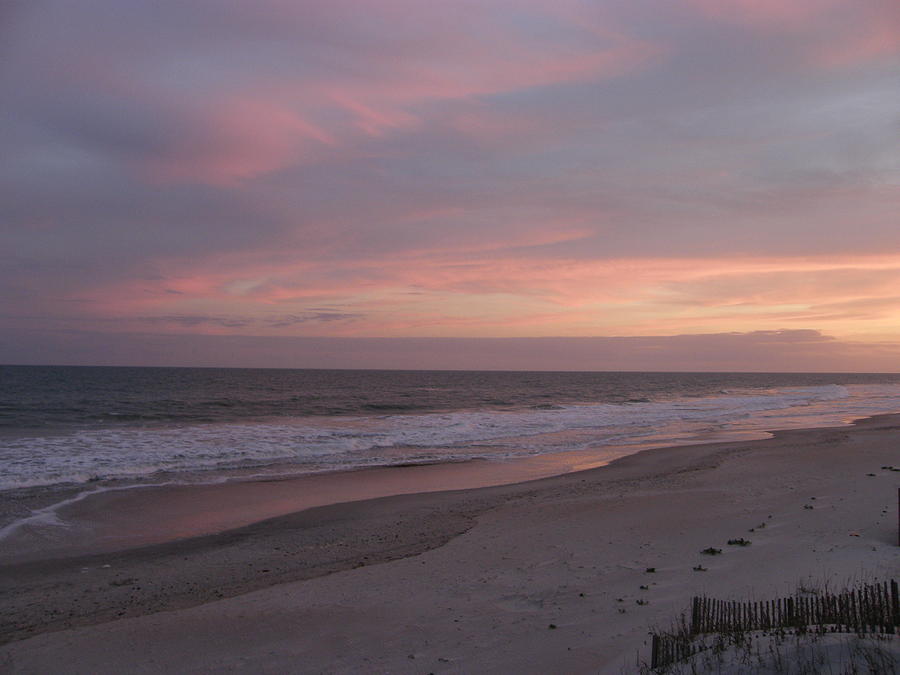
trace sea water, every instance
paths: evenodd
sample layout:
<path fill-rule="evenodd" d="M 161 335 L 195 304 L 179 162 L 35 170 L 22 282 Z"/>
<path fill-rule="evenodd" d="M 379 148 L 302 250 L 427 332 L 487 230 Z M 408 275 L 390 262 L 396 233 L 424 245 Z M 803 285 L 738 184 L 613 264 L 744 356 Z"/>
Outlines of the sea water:
<path fill-rule="evenodd" d="M 156 482 L 206 482 L 357 469 L 367 467 L 486 459 L 496 461 L 549 453 L 610 449 L 616 457 L 642 447 L 734 438 L 778 429 L 838 425 L 871 414 L 900 412 L 900 374 L 636 373 L 395 371 L 0 366 L 0 495 L 16 490 L 114 483 L 118 487 Z"/>

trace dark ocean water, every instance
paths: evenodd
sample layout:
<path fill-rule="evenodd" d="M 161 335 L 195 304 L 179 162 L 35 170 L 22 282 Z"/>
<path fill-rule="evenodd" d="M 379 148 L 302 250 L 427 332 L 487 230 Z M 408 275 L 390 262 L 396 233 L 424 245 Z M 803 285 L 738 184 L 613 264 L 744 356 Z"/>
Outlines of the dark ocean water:
<path fill-rule="evenodd" d="M 491 459 L 610 446 L 674 442 L 727 432 L 832 424 L 875 413 L 900 411 L 900 374 L 589 373 L 307 370 L 0 366 L 0 489 L 118 479 L 146 479 L 155 475 L 206 472 L 210 477 L 230 470 L 278 466 L 301 472 L 412 462 L 455 461 L 479 457 Z"/>

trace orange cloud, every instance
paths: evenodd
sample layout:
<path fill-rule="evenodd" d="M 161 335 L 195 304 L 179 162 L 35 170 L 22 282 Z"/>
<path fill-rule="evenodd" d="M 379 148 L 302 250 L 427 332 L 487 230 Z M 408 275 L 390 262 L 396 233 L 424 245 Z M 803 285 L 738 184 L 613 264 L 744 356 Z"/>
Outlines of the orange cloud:
<path fill-rule="evenodd" d="M 871 256 L 855 258 L 622 259 L 602 261 L 539 259 L 444 251 L 399 255 L 394 259 L 346 261 L 335 268 L 336 262 L 252 262 L 236 256 L 219 257 L 191 270 L 172 263 L 164 281 L 134 283 L 125 287 L 96 289 L 86 299 L 92 313 L 134 321 L 149 317 L 182 317 L 171 324 L 175 330 L 214 333 L 395 336 L 406 335 L 511 336 L 548 335 L 657 335 L 684 332 L 773 329 L 800 322 L 840 334 L 889 332 L 900 327 L 900 311 L 895 290 L 900 282 L 900 256 Z M 285 315 L 309 317 L 303 321 L 278 321 Z M 200 316 L 210 320 L 187 323 L 182 318 Z"/>

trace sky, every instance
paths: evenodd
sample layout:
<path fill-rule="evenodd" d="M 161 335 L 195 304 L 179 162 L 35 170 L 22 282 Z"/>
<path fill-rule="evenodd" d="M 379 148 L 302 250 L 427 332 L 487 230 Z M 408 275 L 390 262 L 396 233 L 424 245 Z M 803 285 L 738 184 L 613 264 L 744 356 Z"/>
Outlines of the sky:
<path fill-rule="evenodd" d="M 885 0 L 187 0 L 165 3 L 128 0 L 6 0 L 0 14 L 0 363 L 409 368 L 900 371 L 900 2 Z"/>

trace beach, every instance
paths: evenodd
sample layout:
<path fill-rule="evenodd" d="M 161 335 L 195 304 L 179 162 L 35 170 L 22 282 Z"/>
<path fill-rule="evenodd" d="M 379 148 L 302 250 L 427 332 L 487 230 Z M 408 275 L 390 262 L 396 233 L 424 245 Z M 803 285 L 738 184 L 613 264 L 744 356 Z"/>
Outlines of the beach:
<path fill-rule="evenodd" d="M 900 149 L 898 144 L 900 0 L 538 0 L 142 1 L 38 2 L 0 0 L 0 87 L 7 92 L 0 119 L 0 675 L 262 674 L 525 675 L 900 675 Z"/>
<path fill-rule="evenodd" d="M 696 593 L 729 600 L 759 600 L 791 594 L 801 585 L 833 589 L 900 576 L 897 512 L 900 456 L 900 415 L 881 415 L 846 426 L 776 432 L 773 438 L 647 450 L 594 469 L 507 485 L 398 495 L 312 507 L 223 531 L 126 549 L 5 563 L 0 570 L 2 589 L 0 668 L 13 673 L 228 672 L 388 672 L 392 673 L 465 672 L 637 672 L 636 660 L 648 658 L 648 632 L 675 621 Z M 407 467 L 408 471 L 441 471 L 441 466 Z M 750 546 L 727 546 L 734 538 L 747 538 Z M 702 555 L 708 546 L 723 549 L 721 556 Z M 449 470 L 479 470 L 470 463 Z M 214 498 L 228 500 L 227 485 Z"/>

